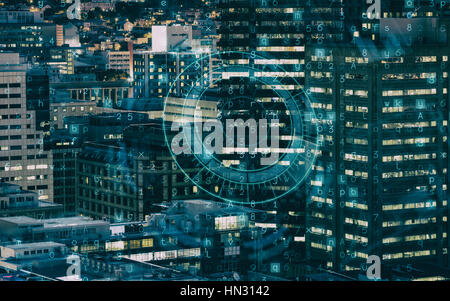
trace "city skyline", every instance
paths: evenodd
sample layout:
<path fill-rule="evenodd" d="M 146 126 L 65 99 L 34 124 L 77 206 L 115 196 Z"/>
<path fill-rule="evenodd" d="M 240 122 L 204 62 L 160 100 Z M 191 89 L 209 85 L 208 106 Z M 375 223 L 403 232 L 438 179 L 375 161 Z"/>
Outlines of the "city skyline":
<path fill-rule="evenodd" d="M 159 280 L 296 281 L 450 280 L 448 183 L 449 57 L 450 3 L 444 0 L 429 6 L 430 1 L 214 0 L 127 1 L 111 0 L 61 2 L 50 0 L 15 0 L 0 3 L 0 143 L 0 279 L 70 281 L 78 280 L 147 281 Z"/>

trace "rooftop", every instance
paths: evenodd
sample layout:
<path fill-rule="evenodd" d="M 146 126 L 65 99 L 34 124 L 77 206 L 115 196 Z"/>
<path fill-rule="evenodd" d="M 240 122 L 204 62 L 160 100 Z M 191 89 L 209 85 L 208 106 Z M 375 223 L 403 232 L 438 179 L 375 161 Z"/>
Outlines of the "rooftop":
<path fill-rule="evenodd" d="M 99 220 L 94 220 L 88 217 L 79 216 L 73 217 L 66 217 L 60 218 L 46 219 L 40 220 L 25 216 L 17 216 L 13 217 L 6 217 L 0 218 L 0 222 L 6 222 L 18 225 L 18 226 L 25 225 L 41 225 L 46 228 L 51 228 L 72 226 L 85 225 L 109 225 L 109 223 L 105 221 Z"/>
<path fill-rule="evenodd" d="M 15 250 L 31 249 L 40 248 L 60 247 L 65 247 L 65 245 L 63 244 L 50 241 L 48 241 L 44 242 L 29 243 L 21 244 L 15 244 L 4 246 L 7 248 Z"/>
<path fill-rule="evenodd" d="M 118 80 L 114 81 L 77 81 L 65 82 L 51 83 L 52 88 L 57 89 L 70 89 L 91 88 L 111 88 L 116 87 L 129 88 L 131 87 L 130 83 L 126 80 Z"/>
<path fill-rule="evenodd" d="M 62 204 L 54 203 L 38 200 L 38 202 L 37 206 L 40 207 L 60 207 L 64 206 Z"/>
<path fill-rule="evenodd" d="M 177 214 L 186 212 L 186 213 L 194 215 L 201 214 L 208 214 L 214 216 L 221 216 L 233 214 L 250 213 L 259 212 L 261 211 L 251 208 L 241 206 L 234 204 L 230 206 L 226 204 L 207 200 L 196 199 L 198 200 L 182 200 L 176 201 L 172 207 L 167 210 L 167 214 Z"/>
<path fill-rule="evenodd" d="M 30 217 L 24 216 L 16 216 L 12 217 L 2 217 L 0 218 L 0 222 L 4 222 L 8 223 L 17 224 L 18 226 L 23 225 L 39 225 L 43 224 L 43 221 L 42 220 L 38 220 Z"/>
<path fill-rule="evenodd" d="M 81 216 L 78 216 L 74 217 L 70 217 L 60 218 L 48 219 L 44 220 L 44 226 L 45 228 L 74 226 L 83 225 L 109 225 L 109 223 L 105 221 L 101 220 L 93 220 L 90 218 Z"/>

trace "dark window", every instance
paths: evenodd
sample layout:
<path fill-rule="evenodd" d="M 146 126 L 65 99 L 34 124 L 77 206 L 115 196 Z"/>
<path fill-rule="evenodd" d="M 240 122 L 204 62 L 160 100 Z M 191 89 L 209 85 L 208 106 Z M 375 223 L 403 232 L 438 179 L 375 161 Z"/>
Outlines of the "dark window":
<path fill-rule="evenodd" d="M 22 156 L 11 156 L 11 160 L 17 160 L 15 161 L 19 160 L 22 160 Z"/>
<path fill-rule="evenodd" d="M 22 138 L 22 136 L 20 135 L 14 135 L 10 136 L 10 139 L 13 140 L 17 140 Z"/>
<path fill-rule="evenodd" d="M 21 129 L 21 125 L 12 125 L 11 124 L 10 129 Z"/>
<path fill-rule="evenodd" d="M 20 98 L 21 96 L 21 94 L 15 94 L 17 93 L 13 94 L 10 94 L 10 98 Z"/>
<path fill-rule="evenodd" d="M 11 120 L 12 119 L 20 119 L 21 117 L 21 115 L 19 114 L 13 114 L 9 116 Z"/>
<path fill-rule="evenodd" d="M 0 88 L 7 88 L 7 84 L 0 84 Z"/>
<path fill-rule="evenodd" d="M 11 83 L 10 82 L 9 87 L 13 88 L 17 88 L 21 86 L 21 84 L 19 83 Z"/>
<path fill-rule="evenodd" d="M 10 103 L 9 108 L 21 108 L 21 104 L 11 104 Z"/>
<path fill-rule="evenodd" d="M 0 136 L 0 140 L 8 140 L 8 136 Z"/>
<path fill-rule="evenodd" d="M 6 104 L 0 104 L 0 109 L 7 109 L 8 107 L 8 105 Z"/>
<path fill-rule="evenodd" d="M 27 158 L 28 160 L 35 159 L 35 156 L 33 155 L 27 155 Z"/>
<path fill-rule="evenodd" d="M 27 190 L 35 190 L 35 186 L 27 186 Z"/>
<path fill-rule="evenodd" d="M 37 185 L 36 187 L 38 190 L 47 189 L 48 189 L 48 185 Z"/>
<path fill-rule="evenodd" d="M 4 130 L 8 129 L 8 126 L 6 125 L 0 125 L 0 130 Z"/>
<path fill-rule="evenodd" d="M 28 134 L 27 137 L 27 139 L 33 139 L 34 137 L 34 135 L 32 134 Z"/>
<path fill-rule="evenodd" d="M 27 149 L 33 149 L 36 147 L 33 145 L 27 145 Z"/>
<path fill-rule="evenodd" d="M 10 150 L 21 150 L 22 148 L 22 146 L 20 145 L 12 145 L 14 146 L 10 146 Z"/>

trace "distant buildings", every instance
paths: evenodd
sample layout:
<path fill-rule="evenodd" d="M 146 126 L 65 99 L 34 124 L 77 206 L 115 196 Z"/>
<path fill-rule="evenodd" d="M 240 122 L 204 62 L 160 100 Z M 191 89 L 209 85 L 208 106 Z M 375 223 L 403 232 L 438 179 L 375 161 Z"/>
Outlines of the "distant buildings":
<path fill-rule="evenodd" d="M 23 10 L 22 11 L 16 10 L 0 10 L 0 23 L 13 24 L 26 24 L 43 23 L 44 19 L 43 12 L 38 11 L 36 12 L 27 11 Z"/>
<path fill-rule="evenodd" d="M 272 231 L 264 231 L 255 225 L 253 215 L 261 213 L 255 210 L 238 206 L 230 206 L 210 201 L 194 199 L 175 202 L 164 207 L 161 214 L 153 214 L 144 222 L 136 222 L 124 221 L 120 223 L 110 224 L 104 221 L 94 221 L 84 217 L 39 220 L 23 217 L 0 218 L 0 227 L 2 251 L 0 263 L 0 267 L 17 271 L 17 265 L 29 264 L 28 259 L 35 259 L 33 266 L 36 270 L 40 263 L 44 264 L 49 258 L 49 253 L 54 252 L 52 257 L 61 260 L 61 256 L 70 251 L 81 258 L 81 275 L 100 277 L 114 274 L 112 267 L 121 261 L 125 264 L 139 265 L 149 263 L 159 270 L 177 275 L 196 275 L 206 277 L 223 273 L 235 272 L 242 279 L 246 279 L 248 271 L 271 273 L 269 264 L 264 262 L 263 258 L 258 255 L 261 250 L 272 245 L 272 241 L 264 242 L 263 237 L 273 235 Z M 127 275 L 137 277 L 141 271 L 128 268 Z M 56 247 L 63 251 L 58 255 L 52 250 Z"/>
<path fill-rule="evenodd" d="M 132 74 L 132 62 L 133 60 L 130 51 L 107 51 L 105 52 L 106 62 L 106 69 L 109 69 L 122 71 L 127 73 L 131 78 Z"/>
<path fill-rule="evenodd" d="M 1 242 L 13 241 L 27 242 L 35 242 L 52 241 L 63 242 L 70 246 L 72 241 L 107 239 L 110 236 L 109 223 L 102 221 L 94 221 L 86 217 L 71 217 L 48 219 L 37 219 L 24 216 L 17 216 L 15 217 L 4 217 L 0 218 Z"/>
<path fill-rule="evenodd" d="M 97 8 L 103 11 L 114 11 L 116 2 L 112 0 L 92 0 L 94 1 L 85 2 L 81 2 L 81 8 L 80 6 L 81 12 L 88 12 Z"/>
<path fill-rule="evenodd" d="M 74 74 L 74 61 L 72 49 L 65 47 L 53 47 L 45 51 L 46 55 L 46 65 L 54 68 L 58 70 L 59 74 Z"/>
<path fill-rule="evenodd" d="M 206 53 L 184 52 L 156 52 L 145 50 L 135 50 L 133 55 L 134 97 L 139 98 L 146 98 L 153 97 L 164 98 L 168 96 L 175 96 L 180 97 L 185 94 L 190 90 L 192 85 L 199 87 L 206 86 L 210 80 L 209 70 L 211 70 L 211 57 Z M 206 77 L 202 76 L 206 73 Z"/>
<path fill-rule="evenodd" d="M 50 110 L 50 126 L 54 129 L 64 129 L 64 118 L 68 116 L 81 116 L 96 113 L 96 102 L 91 100 L 80 100 L 68 98 L 70 92 L 64 91 L 58 91 L 51 97 Z"/>
<path fill-rule="evenodd" d="M 15 4 L 0 3 L 0 273 L 7 272 L 15 279 L 78 280 L 293 280 L 366 280 L 367 257 L 377 255 L 382 261 L 382 280 L 450 280 L 448 183 L 449 117 L 449 1 L 368 1 L 288 0 L 153 1 L 135 0 L 97 0 L 81 2 L 83 20 L 67 19 L 64 9 L 44 18 L 52 4 L 36 8 L 41 3 Z M 267 196 L 290 190 L 275 174 L 270 187 L 257 184 L 252 192 L 236 197 L 250 201 L 248 207 L 208 200 L 212 198 L 189 178 L 204 166 L 196 165 L 182 172 L 168 149 L 164 124 L 193 122 L 194 112 L 202 112 L 202 121 L 224 115 L 241 118 L 277 116 L 284 131 L 280 136 L 287 145 L 310 124 L 317 129 L 318 137 L 311 173 L 302 185 L 273 202 L 262 202 Z M 285 105 L 288 94 L 297 100 L 302 115 L 309 99 L 314 113 L 292 132 L 288 125 L 293 116 Z M 260 168 L 251 159 L 236 152 L 216 160 L 233 168 Z M 79 257 L 80 273 L 68 274 L 71 253 Z M 226 193 L 238 195 L 241 190 L 230 186 Z M 199 185 L 212 180 L 206 177 L 197 177 Z M 296 162 L 287 160 L 276 163 L 287 166 Z M 238 67 L 231 72 L 222 72 L 224 67 Z M 284 145 L 273 151 L 283 153 Z M 302 154 L 306 147 L 293 150 Z"/>
<path fill-rule="evenodd" d="M 58 50 L 53 47 L 59 47 L 63 46 L 72 47 L 80 47 L 78 30 L 73 24 L 69 23 L 63 25 L 59 24 L 46 23 L 43 18 L 43 12 L 40 11 L 36 12 L 24 11 L 0 10 L 0 29 L 3 33 L 0 37 L 0 49 L 10 51 L 18 52 L 23 56 L 25 56 L 27 61 L 34 64 L 39 63 L 43 65 L 52 59 L 55 60 L 53 53 Z"/>

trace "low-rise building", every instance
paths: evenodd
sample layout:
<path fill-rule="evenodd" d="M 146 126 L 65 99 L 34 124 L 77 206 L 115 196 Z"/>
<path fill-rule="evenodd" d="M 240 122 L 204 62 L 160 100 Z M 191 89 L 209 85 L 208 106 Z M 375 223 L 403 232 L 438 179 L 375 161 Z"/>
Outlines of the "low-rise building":
<path fill-rule="evenodd" d="M 5 258 L 21 259 L 23 258 L 27 259 L 31 259 L 51 256 L 50 253 L 57 254 L 63 254 L 67 253 L 67 248 L 65 244 L 57 243 L 50 241 L 45 242 L 31 243 L 25 243 L 13 244 L 4 246 L 0 246 L 0 257 Z"/>
<path fill-rule="evenodd" d="M 0 232 L 3 237 L 0 241 L 15 241 L 32 242 L 47 241 L 70 242 L 77 241 L 105 239 L 109 238 L 110 234 L 109 223 L 98 220 L 93 220 L 87 217 L 78 216 L 74 217 L 57 218 L 51 219 L 37 219 L 24 216 L 18 216 L 14 217 L 6 217 L 0 218 Z"/>
<path fill-rule="evenodd" d="M 0 216 L 6 217 L 13 216 L 27 216 L 37 218 L 43 218 L 58 217 L 62 215 L 63 209 L 61 205 L 39 200 L 38 199 L 38 194 L 32 191 L 22 190 L 19 185 L 4 183 L 0 183 Z"/>
<path fill-rule="evenodd" d="M 81 116 L 96 112 L 96 101 L 73 99 L 69 97 L 69 93 L 61 91 L 56 95 L 52 95 L 50 102 L 50 126 L 54 129 L 64 129 L 64 118 L 68 116 Z"/>

